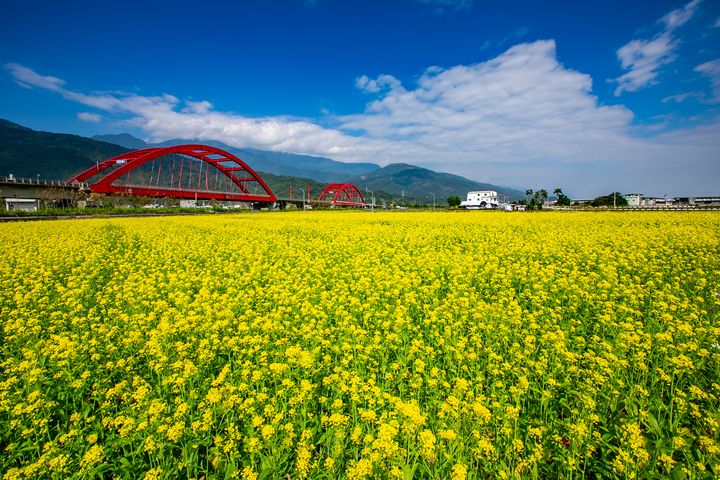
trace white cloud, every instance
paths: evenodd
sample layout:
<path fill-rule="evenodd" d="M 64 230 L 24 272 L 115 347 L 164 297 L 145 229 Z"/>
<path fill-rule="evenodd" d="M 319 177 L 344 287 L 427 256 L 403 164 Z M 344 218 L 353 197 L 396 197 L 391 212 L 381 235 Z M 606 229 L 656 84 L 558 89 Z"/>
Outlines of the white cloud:
<path fill-rule="evenodd" d="M 142 129 L 150 134 L 153 140 L 160 141 L 175 138 L 212 139 L 219 140 L 234 146 L 247 146 L 282 151 L 295 151 L 316 154 L 341 153 L 354 146 L 358 151 L 365 149 L 363 140 L 347 136 L 336 130 L 326 129 L 312 122 L 278 117 L 260 118 L 250 118 L 213 110 L 210 101 L 191 101 L 183 102 L 168 93 L 158 96 L 143 96 L 132 94 L 85 94 L 65 88 L 63 80 L 39 75 L 29 68 L 10 63 L 6 67 L 18 83 L 28 88 L 44 88 L 58 93 L 67 99 L 117 115 L 131 117 L 126 123 Z"/>
<path fill-rule="evenodd" d="M 565 149 L 571 148 L 567 139 L 584 132 L 586 136 L 581 143 L 586 144 L 592 135 L 619 132 L 629 124 L 633 114 L 625 108 L 600 106 L 590 93 L 592 82 L 589 76 L 565 68 L 555 59 L 555 42 L 541 41 L 516 46 L 489 62 L 443 70 L 438 68 L 429 69 L 418 79 L 418 88 L 410 91 L 398 86 L 367 105 L 365 113 L 340 118 L 343 129 L 364 131 L 368 137 L 411 142 L 432 152 L 457 148 L 468 153 L 466 161 L 473 161 L 479 152 L 491 152 L 496 158 L 503 154 L 508 160 L 557 154 L 555 147 L 556 141 Z M 524 155 L 516 155 L 519 149 L 527 149 Z"/>
<path fill-rule="evenodd" d="M 210 102 L 206 101 L 199 101 L 195 102 L 191 101 L 187 101 L 185 107 L 182 111 L 186 113 L 205 114 L 212 110 L 213 106 Z"/>
<path fill-rule="evenodd" d="M 699 92 L 688 92 L 680 94 L 669 96 L 662 99 L 661 100 L 662 103 L 667 103 L 672 102 L 681 103 L 691 98 L 702 98 L 702 94 Z"/>
<path fill-rule="evenodd" d="M 720 59 L 716 59 L 697 66 L 694 70 L 710 78 L 710 80 L 713 92 L 712 101 L 715 102 L 720 102 Z"/>
<path fill-rule="evenodd" d="M 617 55 L 623 68 L 629 71 L 616 79 L 619 84 L 615 91 L 615 95 L 619 96 L 623 91 L 636 91 L 642 88 L 655 83 L 661 67 L 675 60 L 676 56 L 674 52 L 676 45 L 669 33 L 665 33 L 650 40 L 633 40 L 618 50 Z"/>
<path fill-rule="evenodd" d="M 356 79 L 356 86 L 374 97 L 361 113 L 329 118 L 334 128 L 324 127 L 312 120 L 287 117 L 252 118 L 215 110 L 208 101 L 186 102 L 169 95 L 146 97 L 137 95 L 85 94 L 66 89 L 63 83 L 38 81 L 30 86 L 44 85 L 69 99 L 126 119 L 156 141 L 178 138 L 221 141 L 233 146 L 321 155 L 343 161 L 404 162 L 464 175 L 475 180 L 532 187 L 562 187 L 573 196 L 591 196 L 613 190 L 686 193 L 716 189 L 716 178 L 720 178 L 720 120 L 708 125 L 651 136 L 632 126 L 633 113 L 622 105 L 602 105 L 592 93 L 591 77 L 563 66 L 557 59 L 554 41 L 548 40 L 514 46 L 497 57 L 481 63 L 445 68 L 429 67 L 413 85 L 405 85 L 388 73 L 374 79 L 363 76 Z"/>
<path fill-rule="evenodd" d="M 102 116 L 98 114 L 86 112 L 79 112 L 77 115 L 78 119 L 87 122 L 97 123 L 102 121 Z"/>
<path fill-rule="evenodd" d="M 715 22 L 713 26 L 715 28 L 720 28 L 720 16 Z"/>
<path fill-rule="evenodd" d="M 367 75 L 363 75 L 355 80 L 355 86 L 359 89 L 367 93 L 376 93 L 388 88 L 391 89 L 401 87 L 400 83 L 396 78 L 391 75 L 384 74 L 375 79 L 370 79 Z"/>
<path fill-rule="evenodd" d="M 693 0 L 681 8 L 671 11 L 662 18 L 662 22 L 664 23 L 667 30 L 671 31 L 687 23 L 693 16 L 699 5 L 702 0 Z"/>
<path fill-rule="evenodd" d="M 625 91 L 632 92 L 657 83 L 657 78 L 661 67 L 674 61 L 677 57 L 675 52 L 678 46 L 678 42 L 673 34 L 676 29 L 684 25 L 692 18 L 700 4 L 700 0 L 693 0 L 681 8 L 674 10 L 663 16 L 660 22 L 663 26 L 663 30 L 651 39 L 636 39 L 629 42 L 617 51 L 617 56 L 623 69 L 628 71 L 614 80 L 619 84 L 614 92 L 617 97 Z"/>
<path fill-rule="evenodd" d="M 42 88 L 57 92 L 62 91 L 65 81 L 59 78 L 51 76 L 43 76 L 38 74 L 29 68 L 15 63 L 9 63 L 5 65 L 5 69 L 11 73 L 18 84 L 26 88 L 30 89 L 34 87 Z"/>
<path fill-rule="evenodd" d="M 420 3 L 433 7 L 433 13 L 440 14 L 450 11 L 450 12 L 454 11 L 467 10 L 471 8 L 475 0 L 416 0 Z"/>

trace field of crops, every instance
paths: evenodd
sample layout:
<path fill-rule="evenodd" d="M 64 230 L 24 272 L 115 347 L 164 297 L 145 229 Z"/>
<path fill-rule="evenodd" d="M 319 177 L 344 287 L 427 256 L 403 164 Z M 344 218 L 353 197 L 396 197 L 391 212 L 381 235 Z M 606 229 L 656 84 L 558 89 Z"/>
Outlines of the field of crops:
<path fill-rule="evenodd" d="M 0 478 L 19 478 L 290 478 L 711 478 L 720 476 L 720 215 L 713 213 L 450 213 L 290 212 L 212 216 L 55 221 L 0 225 Z"/>

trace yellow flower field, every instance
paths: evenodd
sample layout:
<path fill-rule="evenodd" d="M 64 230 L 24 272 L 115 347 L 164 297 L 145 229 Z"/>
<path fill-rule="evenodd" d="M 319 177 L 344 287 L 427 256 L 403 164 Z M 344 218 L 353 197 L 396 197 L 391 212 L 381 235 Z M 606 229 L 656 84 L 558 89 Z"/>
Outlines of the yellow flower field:
<path fill-rule="evenodd" d="M 0 431 L 0 477 L 5 478 L 348 478 L 711 478 L 720 476 L 720 216 L 716 213 L 570 213 L 510 214 L 498 212 L 292 212 L 209 216 L 52 221 L 0 225 Z"/>

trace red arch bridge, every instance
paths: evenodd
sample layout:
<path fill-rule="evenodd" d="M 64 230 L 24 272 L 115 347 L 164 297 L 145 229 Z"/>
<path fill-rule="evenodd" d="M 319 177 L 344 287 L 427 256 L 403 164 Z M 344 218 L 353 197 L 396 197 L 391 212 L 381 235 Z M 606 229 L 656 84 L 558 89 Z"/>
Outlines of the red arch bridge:
<path fill-rule="evenodd" d="M 277 198 L 268 186 L 257 173 L 239 158 L 221 149 L 204 145 L 179 145 L 167 147 L 142 149 L 128 152 L 98 163 L 70 179 L 68 183 L 88 183 L 91 192 L 110 194 L 124 194 L 157 197 L 165 197 L 206 200 L 220 200 L 254 202 L 275 202 Z"/>
<path fill-rule="evenodd" d="M 202 200 L 238 201 L 255 203 L 278 204 L 282 208 L 291 203 L 299 206 L 306 203 L 343 207 L 366 207 L 365 200 L 359 189 L 353 183 L 329 184 L 316 200 L 284 198 L 278 198 L 256 172 L 242 160 L 232 154 L 221 149 L 205 145 L 191 144 L 135 150 L 119 155 L 98 163 L 71 178 L 68 185 L 87 185 L 91 192 L 115 195 L 131 195 Z"/>
<path fill-rule="evenodd" d="M 327 203 L 333 206 L 356 207 L 363 207 L 366 205 L 364 197 L 358 188 L 353 183 L 347 183 L 339 184 L 338 183 L 327 185 L 318 198 L 319 202 Z"/>

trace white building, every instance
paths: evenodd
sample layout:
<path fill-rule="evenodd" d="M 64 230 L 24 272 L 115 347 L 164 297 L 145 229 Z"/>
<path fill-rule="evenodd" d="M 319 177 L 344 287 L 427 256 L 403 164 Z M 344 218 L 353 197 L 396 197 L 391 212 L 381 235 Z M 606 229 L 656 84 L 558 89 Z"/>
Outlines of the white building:
<path fill-rule="evenodd" d="M 37 211 L 39 203 L 37 199 L 33 198 L 5 198 L 5 211 Z"/>
<path fill-rule="evenodd" d="M 628 202 L 628 206 L 640 206 L 643 198 L 643 194 L 633 193 L 629 193 L 624 195 L 624 197 L 627 201 Z"/>
<path fill-rule="evenodd" d="M 497 191 L 471 191 L 473 192 L 468 192 L 466 201 L 462 201 L 459 208 L 472 209 L 487 209 L 498 208 L 500 204 Z"/>

